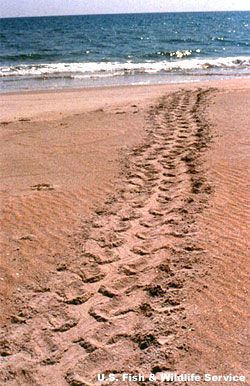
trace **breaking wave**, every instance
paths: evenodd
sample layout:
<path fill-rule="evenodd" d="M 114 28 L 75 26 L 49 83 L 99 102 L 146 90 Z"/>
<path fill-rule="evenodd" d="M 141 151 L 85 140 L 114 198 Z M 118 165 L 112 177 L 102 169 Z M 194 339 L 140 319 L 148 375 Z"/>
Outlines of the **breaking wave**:
<path fill-rule="evenodd" d="M 185 73 L 193 72 L 197 71 L 201 72 L 215 69 L 220 71 L 233 70 L 237 71 L 250 69 L 250 57 L 222 57 L 214 59 L 199 59 L 195 58 L 183 59 L 177 59 L 156 61 L 150 60 L 138 63 L 130 61 L 124 62 L 96 62 L 74 63 L 32 64 L 23 64 L 8 66 L 4 66 L 0 67 L 0 77 L 48 77 L 53 76 L 62 77 L 81 78 L 106 77 L 130 75 L 141 74 L 150 74 L 178 72 Z M 185 54 L 184 57 L 189 55 Z"/>

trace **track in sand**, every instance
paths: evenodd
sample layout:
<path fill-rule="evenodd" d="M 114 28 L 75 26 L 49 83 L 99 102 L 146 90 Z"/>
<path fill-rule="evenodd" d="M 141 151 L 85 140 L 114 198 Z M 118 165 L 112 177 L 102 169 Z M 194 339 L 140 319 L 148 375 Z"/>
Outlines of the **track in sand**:
<path fill-rule="evenodd" d="M 12 318 L 12 324 L 1 331 L 0 384 L 10 385 L 71 386 L 98 385 L 97 373 L 115 373 L 118 380 L 121 373 L 139 373 L 145 376 L 145 382 L 123 382 L 124 385 L 149 385 L 147 378 L 151 372 L 158 375 L 162 372 L 178 370 L 179 362 L 187 350 L 185 334 L 188 327 L 185 314 L 185 282 L 196 276 L 195 263 L 205 255 L 198 241 L 197 234 L 196 217 L 207 204 L 211 187 L 206 181 L 202 158 L 210 139 L 209 128 L 204 115 L 204 103 L 211 90 L 196 89 L 192 91 L 184 90 L 164 96 L 148 113 L 147 138 L 141 146 L 129 150 L 123 163 L 122 188 L 97 211 L 93 218 L 85 223 L 73 242 L 76 256 L 70 261 L 59 261 L 57 271 L 51 273 L 39 284 L 26 286 L 14 295 L 18 311 Z"/>

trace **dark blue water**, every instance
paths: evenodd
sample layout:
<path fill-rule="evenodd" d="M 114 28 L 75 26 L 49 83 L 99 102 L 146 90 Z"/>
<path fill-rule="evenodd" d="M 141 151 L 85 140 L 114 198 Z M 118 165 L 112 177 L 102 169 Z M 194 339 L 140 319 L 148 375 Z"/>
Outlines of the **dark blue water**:
<path fill-rule="evenodd" d="M 207 79 L 250 76 L 250 12 L 212 12 L 208 13 L 165 13 L 143 14 L 68 16 L 0 19 L 0 87 L 2 92 L 20 90 L 73 87 L 98 86 L 102 85 L 196 81 Z"/>

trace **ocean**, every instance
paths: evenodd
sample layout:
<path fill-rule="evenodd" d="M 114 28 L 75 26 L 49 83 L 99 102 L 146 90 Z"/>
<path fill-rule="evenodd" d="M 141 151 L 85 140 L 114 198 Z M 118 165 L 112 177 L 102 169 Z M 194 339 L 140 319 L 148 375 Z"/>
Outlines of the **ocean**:
<path fill-rule="evenodd" d="M 88 87 L 133 84 L 147 84 L 185 82 L 250 76 L 250 11 L 240 12 L 163 13 L 98 15 L 39 17 L 7 18 L 0 19 L 0 88 L 1 92 L 63 88 Z"/>

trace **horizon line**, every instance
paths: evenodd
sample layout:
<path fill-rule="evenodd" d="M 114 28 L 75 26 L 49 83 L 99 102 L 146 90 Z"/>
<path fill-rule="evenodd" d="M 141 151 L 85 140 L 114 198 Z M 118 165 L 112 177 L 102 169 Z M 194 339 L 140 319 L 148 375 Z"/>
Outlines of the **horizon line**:
<path fill-rule="evenodd" d="M 144 14 L 161 14 L 182 13 L 203 13 L 224 12 L 250 12 L 250 9 L 246 10 L 242 10 L 238 9 L 240 10 L 211 10 L 207 11 L 203 10 L 199 11 L 158 11 L 136 12 L 123 12 L 103 13 L 99 13 L 73 14 L 43 15 L 38 15 L 16 16 L 6 16 L 0 17 L 0 19 L 24 18 L 28 18 L 57 17 L 79 16 L 102 16 L 119 15 L 123 15 Z"/>

